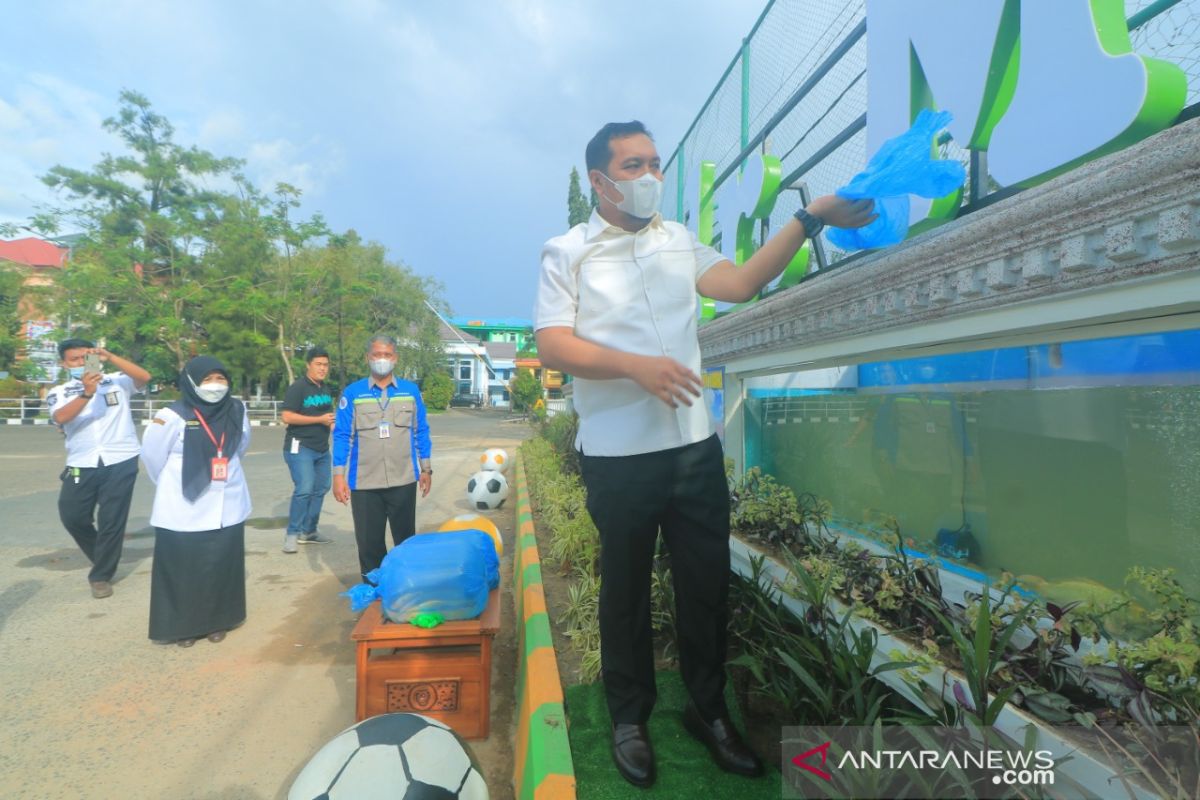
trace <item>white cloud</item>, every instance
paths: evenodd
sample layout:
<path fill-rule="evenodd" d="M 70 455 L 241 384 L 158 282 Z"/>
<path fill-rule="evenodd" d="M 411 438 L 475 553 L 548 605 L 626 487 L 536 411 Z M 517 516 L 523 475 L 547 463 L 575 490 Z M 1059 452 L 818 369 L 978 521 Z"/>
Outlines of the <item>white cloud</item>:
<path fill-rule="evenodd" d="M 199 128 L 197 139 L 199 146 L 210 149 L 238 140 L 245 136 L 245 122 L 241 115 L 234 110 L 226 109 L 212 112 L 204 119 Z"/>
<path fill-rule="evenodd" d="M 344 155 L 339 147 L 315 138 L 299 146 L 285 138 L 276 139 L 251 143 L 246 154 L 248 176 L 264 191 L 272 192 L 278 182 L 288 183 L 301 190 L 306 198 L 320 197 L 327 181 L 341 170 L 344 164 Z"/>
<path fill-rule="evenodd" d="M 86 167 L 98 160 L 104 151 L 115 149 L 120 143 L 102 128 L 106 100 L 95 93 L 53 75 L 34 73 L 10 83 L 7 96 L 0 90 L 0 191 L 0 217 L 12 221 L 23 221 L 35 212 L 39 205 L 54 202 L 55 196 L 39 179 L 54 166 L 60 164 L 76 167 Z"/>

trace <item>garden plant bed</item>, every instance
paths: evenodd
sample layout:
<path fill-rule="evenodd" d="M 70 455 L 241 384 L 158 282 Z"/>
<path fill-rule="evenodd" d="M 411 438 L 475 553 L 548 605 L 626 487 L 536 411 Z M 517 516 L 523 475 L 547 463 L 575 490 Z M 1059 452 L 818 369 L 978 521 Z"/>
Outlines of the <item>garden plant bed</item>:
<path fill-rule="evenodd" d="M 916 552 L 895 527 L 878 542 L 831 531 L 829 505 L 810 495 L 797 497 L 754 468 L 731 484 L 732 526 L 744 535 L 732 542 L 733 570 L 751 585 L 749 611 L 790 640 L 786 646 L 803 656 L 799 663 L 772 644 L 783 669 L 755 637 L 742 635 L 748 651 L 733 663 L 753 668 L 755 687 L 788 708 L 792 697 L 819 718 L 803 723 L 868 725 L 874 722 L 982 726 L 1001 732 L 1014 742 L 1030 741 L 1066 760 L 1059 772 L 1099 796 L 1153 796 L 1113 776 L 1120 771 L 1165 797 L 1196 797 L 1198 757 L 1196 604 L 1169 572 L 1132 568 L 1127 582 L 1139 592 L 1113 593 L 1115 600 L 1056 604 L 1023 589 L 1007 574 L 993 587 L 984 576 L 970 581 L 964 570 Z M 886 703 L 863 719 L 860 684 L 869 677 L 881 682 L 910 705 Z M 763 606 L 785 608 L 810 631 L 796 635 Z M 1101 751 L 1118 751 L 1117 741 L 1130 746 L 1119 763 Z M 1084 739 L 1099 744 L 1090 755 L 1074 748 Z M 820 685 L 830 679 L 841 688 L 828 692 Z M 828 642 L 812 646 L 812 631 Z M 824 704 L 808 702 L 809 694 L 820 697 Z M 1135 635 L 1120 639 L 1112 630 Z"/>
<path fill-rule="evenodd" d="M 1126 594 L 1122 603 L 1051 603 L 1021 589 L 1007 575 L 1000 586 L 988 586 L 902 545 L 898 533 L 877 543 L 830 531 L 828 505 L 809 495 L 801 501 L 754 469 L 730 484 L 733 582 L 730 601 L 730 674 L 752 746 L 771 763 L 783 761 L 779 734 L 788 726 L 943 726 L 963 731 L 984 728 L 1062 760 L 1057 774 L 1096 797 L 1192 797 L 1197 765 L 1195 601 L 1185 596 L 1169 572 L 1134 569 L 1130 578 L 1150 601 L 1143 606 Z M 557 571 L 550 610 L 557 644 L 578 680 L 586 684 L 598 676 L 598 633 L 595 629 L 598 537 L 585 510 L 585 495 L 572 462 L 572 432 L 559 417 L 527 444 L 533 486 L 540 484 L 538 531 L 548 576 Z M 652 615 L 661 667 L 673 665 L 673 603 L 668 559 L 658 559 L 653 580 Z M 1079 752 L 1077 744 L 1088 736 L 1105 747 L 1138 740 L 1117 768 L 1111 758 Z M 1125 629 L 1131 619 L 1153 630 L 1140 638 L 1118 639 L 1108 628 Z"/>

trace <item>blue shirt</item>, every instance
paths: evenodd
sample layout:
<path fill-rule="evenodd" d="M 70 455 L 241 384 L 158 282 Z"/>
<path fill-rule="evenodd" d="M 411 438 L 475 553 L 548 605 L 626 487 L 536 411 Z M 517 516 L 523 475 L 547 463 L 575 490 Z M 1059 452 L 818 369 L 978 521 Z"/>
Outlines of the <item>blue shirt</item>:
<path fill-rule="evenodd" d="M 385 391 L 368 378 L 351 383 L 341 394 L 334 424 L 332 461 L 334 474 L 345 474 L 350 489 L 375 489 L 406 485 L 417 480 L 423 462 L 427 464 L 432 452 L 425 407 L 417 384 L 394 377 Z"/>

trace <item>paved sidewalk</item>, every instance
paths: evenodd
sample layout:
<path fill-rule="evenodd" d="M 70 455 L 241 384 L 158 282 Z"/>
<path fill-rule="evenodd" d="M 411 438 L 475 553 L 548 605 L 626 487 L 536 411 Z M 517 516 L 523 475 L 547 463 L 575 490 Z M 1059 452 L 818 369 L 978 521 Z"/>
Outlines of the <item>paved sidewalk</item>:
<path fill-rule="evenodd" d="M 55 503 L 64 454 L 61 435 L 49 427 L 0 426 L 0 691 L 4 730 L 0 737 L 0 796 L 7 798 L 193 798 L 241 800 L 282 797 L 305 762 L 323 743 L 354 721 L 354 653 L 348 637 L 356 619 L 338 593 L 359 580 L 350 511 L 327 496 L 320 527 L 335 543 L 302 547 L 296 556 L 281 553 L 291 483 L 281 455 L 282 428 L 255 428 L 246 467 L 255 510 L 246 530 L 248 621 L 217 646 L 202 640 L 188 650 L 147 640 L 148 604 L 153 534 L 148 522 L 153 487 L 143 470 L 136 488 L 123 557 L 111 599 L 93 600 L 86 580 L 87 563 L 59 522 Z M 432 530 L 450 516 L 468 512 L 464 486 L 486 446 L 513 450 L 529 429 L 490 412 L 452 411 L 432 417 L 435 481 L 430 497 L 418 503 L 418 530 Z M 510 594 L 495 655 L 492 736 L 471 746 L 483 764 L 493 798 L 511 797 L 513 641 Z M 510 544 L 515 523 L 508 505 L 491 515 Z M 502 584 L 511 591 L 511 552 L 502 562 Z"/>

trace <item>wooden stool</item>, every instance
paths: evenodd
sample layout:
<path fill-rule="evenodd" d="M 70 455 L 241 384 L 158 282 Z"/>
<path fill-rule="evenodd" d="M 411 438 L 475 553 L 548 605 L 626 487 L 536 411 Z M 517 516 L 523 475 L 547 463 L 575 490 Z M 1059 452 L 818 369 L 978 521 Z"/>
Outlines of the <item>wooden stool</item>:
<path fill-rule="evenodd" d="M 350 636 L 356 643 L 356 721 L 384 713 L 408 712 L 426 715 L 446 723 L 465 739 L 487 738 L 489 732 L 491 652 L 492 640 L 499 629 L 500 607 L 499 589 L 493 589 L 482 616 L 476 619 L 446 622 L 431 629 L 389 621 L 382 613 L 381 601 L 375 601 L 365 611 Z"/>

